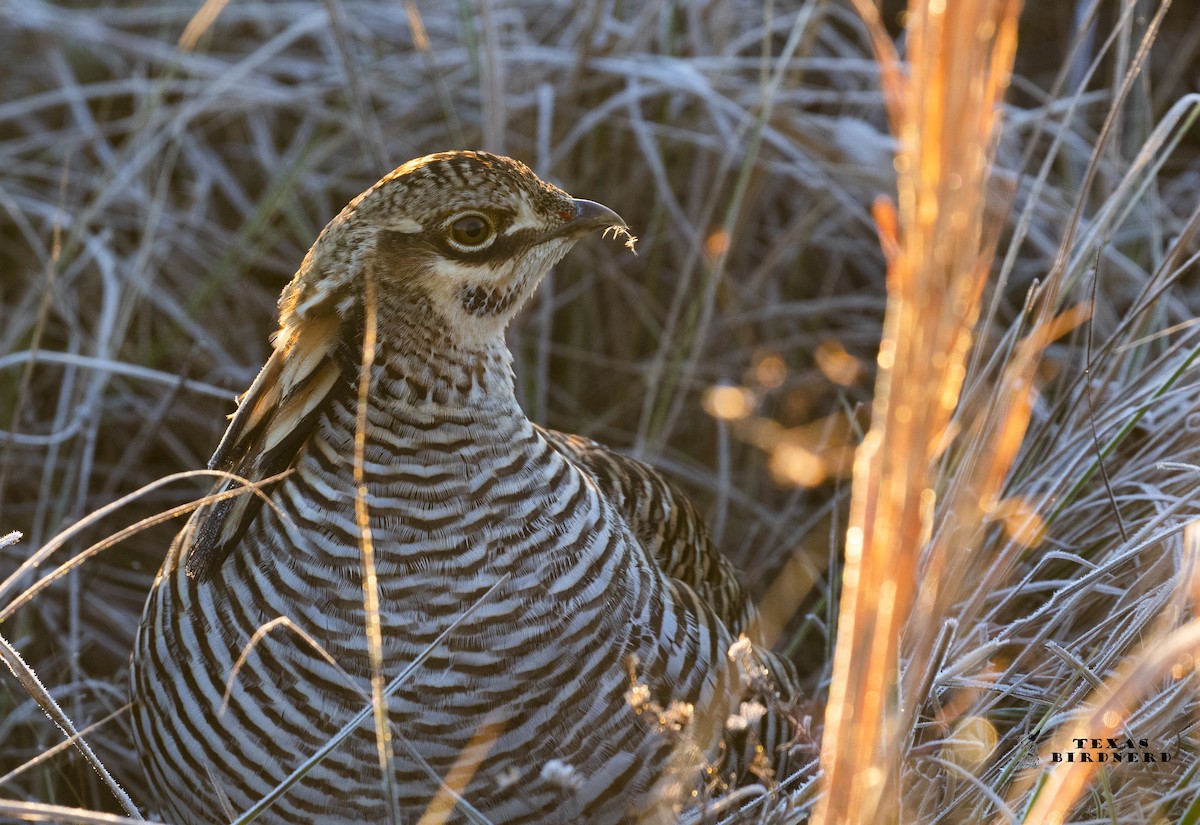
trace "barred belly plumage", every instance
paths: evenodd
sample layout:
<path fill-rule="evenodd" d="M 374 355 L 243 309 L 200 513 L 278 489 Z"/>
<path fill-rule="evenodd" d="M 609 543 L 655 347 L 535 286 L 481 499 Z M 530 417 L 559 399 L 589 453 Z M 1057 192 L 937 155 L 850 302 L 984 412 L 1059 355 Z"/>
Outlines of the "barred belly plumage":
<path fill-rule="evenodd" d="M 640 554 L 590 478 L 548 445 L 527 421 L 510 410 L 412 409 L 410 421 L 385 414 L 377 404 L 371 411 L 367 454 L 373 536 L 377 547 L 386 679 L 417 658 L 465 611 L 475 608 L 388 701 L 396 736 L 420 754 L 436 776 L 445 776 L 483 724 L 500 731 L 465 795 L 495 822 L 540 821 L 555 813 L 617 822 L 660 772 L 670 741 L 635 714 L 624 696 L 631 685 L 623 661 L 634 653 L 647 674 L 670 684 L 674 698 L 699 700 L 725 689 L 728 635 L 677 618 L 661 574 Z M 215 821 L 221 809 L 214 782 L 238 813 L 266 793 L 370 701 L 370 675 L 363 618 L 362 567 L 350 480 L 355 409 L 348 399 L 319 428 L 290 476 L 244 538 L 242 549 L 205 588 L 187 578 L 177 557 L 146 618 L 155 638 L 141 634 L 139 656 L 152 663 L 159 680 L 176 675 L 186 688 L 171 696 L 141 673 L 139 728 L 161 759 L 148 765 L 160 786 L 190 789 L 171 814 L 178 823 Z M 384 822 L 373 731 L 367 725 L 276 803 L 262 821 Z M 401 811 L 415 823 L 438 790 L 436 783 L 399 742 L 395 748 Z M 282 616 L 304 633 L 279 625 L 259 639 L 234 676 L 234 664 L 259 628 Z M 554 759 L 576 772 L 566 784 L 553 773 Z M 504 576 L 504 583 L 484 602 L 479 599 Z M 181 614 L 200 618 L 192 624 L 178 622 Z"/>

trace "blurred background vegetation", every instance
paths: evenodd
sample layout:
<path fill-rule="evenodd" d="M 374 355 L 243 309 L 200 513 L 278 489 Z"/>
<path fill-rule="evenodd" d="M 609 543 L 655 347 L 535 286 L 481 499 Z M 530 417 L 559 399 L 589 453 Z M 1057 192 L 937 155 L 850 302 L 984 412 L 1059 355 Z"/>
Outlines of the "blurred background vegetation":
<path fill-rule="evenodd" d="M 521 395 L 532 419 L 631 451 L 665 469 L 696 498 L 808 681 L 816 720 L 827 683 L 849 461 L 870 404 L 884 302 L 884 262 L 870 209 L 877 196 L 894 197 L 893 146 L 866 29 L 841 0 L 353 2 L 12 2 L 0 15 L 0 532 L 21 531 L 22 541 L 0 552 L 0 581 L 62 529 L 153 480 L 205 466 L 233 404 L 267 356 L 277 296 L 323 225 L 354 195 L 407 158 L 455 147 L 512 154 L 572 193 L 614 207 L 640 237 L 635 256 L 616 243 L 588 240 L 559 266 L 511 331 Z M 1162 461 L 1196 462 L 1196 379 L 1182 359 L 1195 343 L 1200 138 L 1192 126 L 1200 84 L 1200 15 L 1186 2 L 1158 17 L 1159 3 L 1078 0 L 1026 8 L 988 206 L 1000 244 L 998 288 L 986 294 L 980 353 L 964 397 L 986 407 L 987 356 L 1004 351 L 1033 284 L 1069 257 L 1074 272 L 1064 302 L 1096 300 L 1092 326 L 1049 349 L 1021 476 L 1041 515 L 1033 542 L 1022 510 L 1015 530 L 987 532 L 992 543 L 1016 542 L 1001 604 L 975 600 L 959 618 L 963 651 L 1030 615 L 1064 585 L 1082 582 L 1063 622 L 1022 624 L 1012 640 L 1057 638 L 1074 652 L 996 700 L 1012 760 L 974 763 L 1001 796 L 1023 754 L 1011 749 L 1047 711 L 1031 700 L 1087 673 L 1104 675 L 1157 614 L 1138 614 L 1102 640 L 1080 628 L 1177 583 L 1170 550 L 1098 581 L 1079 577 L 1149 540 L 1180 540 L 1177 527 L 1193 514 L 1194 470 L 1159 478 Z M 139 780 L 125 734 L 123 670 L 148 586 L 179 520 L 142 529 L 39 594 L 0 627 L 80 727 L 118 712 L 89 738 L 137 800 Z M 72 750 L 5 777 L 63 739 L 18 682 L 0 678 L 0 795 L 113 810 L 113 802 Z M 202 477 L 162 485 L 81 529 L 39 572 L 40 576 L 106 536 L 207 491 Z M 934 810 L 958 822 L 986 793 L 932 771 Z M 1091 455 L 1119 433 L 1103 482 L 1057 452 Z M 882 18 L 902 47 L 903 3 L 885 2 Z M 1182 767 L 1161 779 L 1184 808 L 1190 800 Z M 0 585 L 0 611 L 34 579 Z M 1084 377 L 1093 349 L 1113 355 L 1104 371 Z M 913 744 L 950 762 L 935 731 Z M 1058 553 L 1059 566 L 1028 563 L 1031 548 Z M 1149 31 L 1147 64 L 1122 86 Z M 1078 207 L 1082 228 L 1062 250 Z M 1113 486 L 1125 513 L 1112 517 Z"/>

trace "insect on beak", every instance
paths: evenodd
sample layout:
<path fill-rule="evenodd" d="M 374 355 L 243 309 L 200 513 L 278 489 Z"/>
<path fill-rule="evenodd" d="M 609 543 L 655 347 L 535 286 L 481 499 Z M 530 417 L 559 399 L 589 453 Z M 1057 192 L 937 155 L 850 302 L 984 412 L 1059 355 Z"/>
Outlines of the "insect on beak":
<path fill-rule="evenodd" d="M 572 199 L 576 214 L 547 235 L 546 240 L 562 237 L 579 238 L 598 230 L 614 229 L 628 236 L 628 228 L 624 220 L 614 211 L 599 203 L 583 199 Z"/>

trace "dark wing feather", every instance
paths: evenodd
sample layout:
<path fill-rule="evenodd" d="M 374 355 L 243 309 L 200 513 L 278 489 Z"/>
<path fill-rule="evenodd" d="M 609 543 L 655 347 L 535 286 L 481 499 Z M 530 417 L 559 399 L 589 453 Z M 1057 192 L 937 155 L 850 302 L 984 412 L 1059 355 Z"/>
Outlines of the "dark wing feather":
<path fill-rule="evenodd" d="M 756 611 L 746 595 L 735 567 L 715 546 L 702 518 L 686 495 L 674 484 L 649 465 L 614 451 L 590 439 L 539 427 L 548 442 L 591 475 L 605 494 L 627 521 L 636 536 L 665 574 L 691 587 L 712 609 L 734 635 L 751 632 L 756 618 Z"/>
<path fill-rule="evenodd" d="M 797 673 L 791 662 L 761 645 L 757 611 L 742 587 L 736 568 L 715 546 L 699 513 L 679 488 L 647 464 L 615 452 L 589 439 L 538 427 L 546 441 L 589 474 L 629 524 L 636 537 L 666 575 L 675 602 L 702 624 L 720 619 L 734 639 L 743 634 L 753 643 L 736 655 L 732 646 L 729 652 L 739 671 L 750 681 L 742 684 L 742 699 L 763 701 L 772 709 L 755 724 L 755 736 L 727 734 L 727 769 L 744 781 L 752 781 L 760 768 L 755 766 L 756 745 L 762 746 L 785 766 L 795 730 L 787 707 L 799 693 Z"/>
<path fill-rule="evenodd" d="M 239 406 L 208 467 L 221 470 L 251 482 L 259 482 L 290 467 L 311 434 L 329 396 L 343 371 L 336 358 L 339 330 L 337 316 L 331 312 L 280 331 L 273 354 L 239 402 Z M 235 546 L 262 507 L 263 498 L 248 488 L 245 493 L 206 505 L 196 511 L 191 525 L 192 544 L 188 551 L 187 573 L 202 579 L 209 577 Z M 235 479 L 224 479 L 215 486 L 213 494 L 232 490 L 242 484 Z"/>

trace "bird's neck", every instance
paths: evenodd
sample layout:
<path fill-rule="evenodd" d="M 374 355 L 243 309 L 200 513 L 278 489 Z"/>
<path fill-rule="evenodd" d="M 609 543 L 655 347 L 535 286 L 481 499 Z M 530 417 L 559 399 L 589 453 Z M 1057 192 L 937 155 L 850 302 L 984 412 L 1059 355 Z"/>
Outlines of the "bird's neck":
<path fill-rule="evenodd" d="M 515 396 L 511 354 L 501 334 L 480 339 L 464 338 L 444 322 L 431 307 L 425 306 L 389 316 L 381 314 L 370 401 L 373 406 L 462 407 L 520 412 Z"/>
<path fill-rule="evenodd" d="M 391 345 L 383 345 L 372 378 L 370 403 L 374 406 L 448 407 L 471 407 L 483 409 L 516 408 L 516 403 L 510 353 L 502 342 L 483 350 L 468 348 L 457 351 L 444 349 L 429 350 L 404 348 L 398 351 L 389 351 Z"/>

